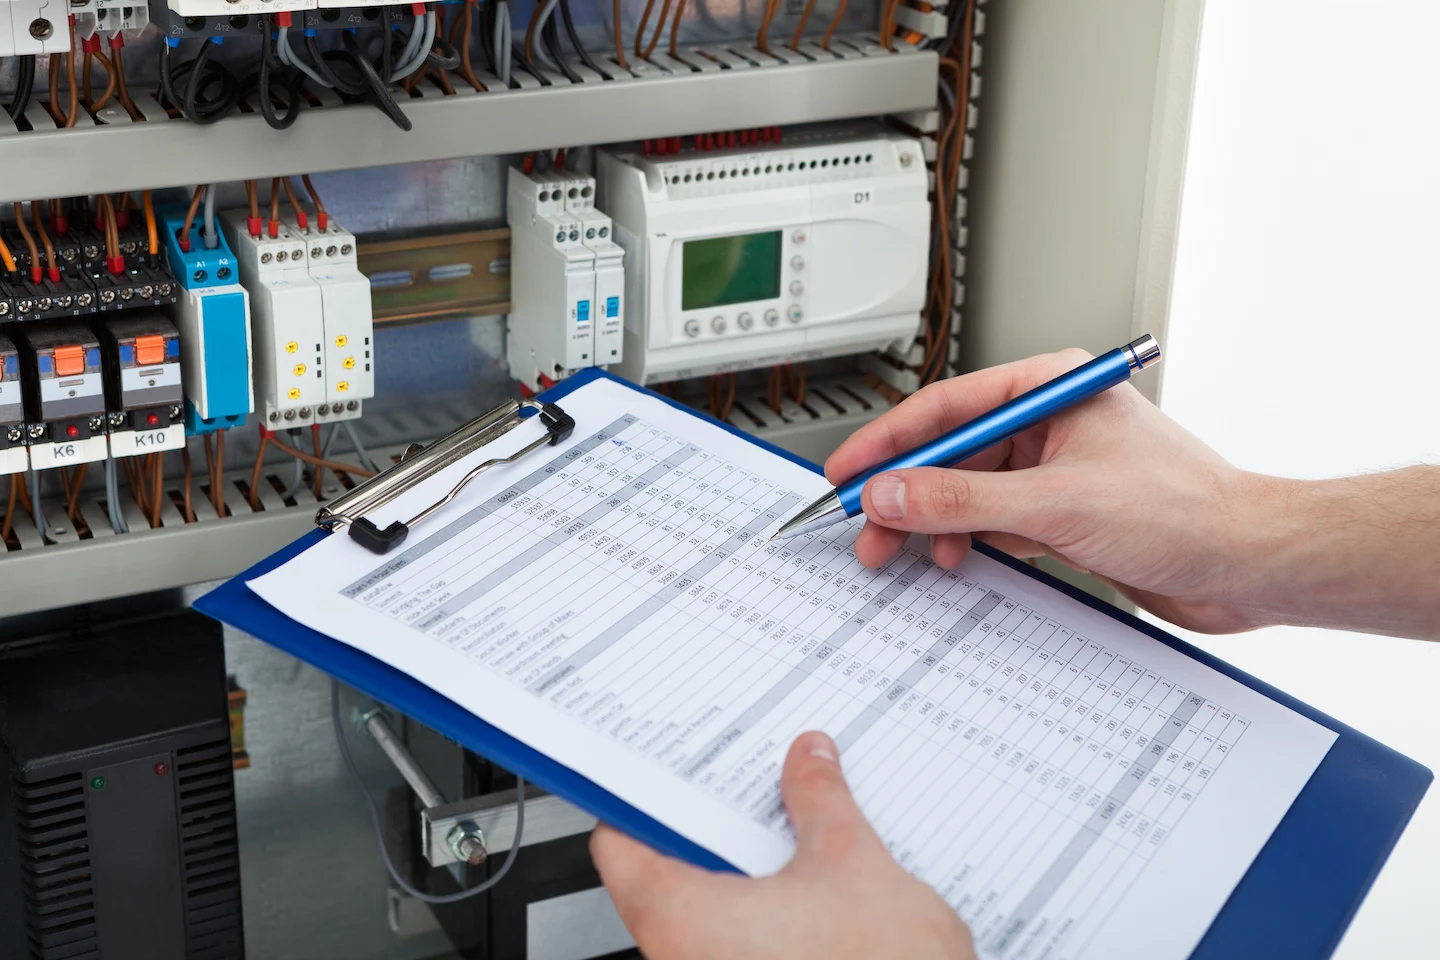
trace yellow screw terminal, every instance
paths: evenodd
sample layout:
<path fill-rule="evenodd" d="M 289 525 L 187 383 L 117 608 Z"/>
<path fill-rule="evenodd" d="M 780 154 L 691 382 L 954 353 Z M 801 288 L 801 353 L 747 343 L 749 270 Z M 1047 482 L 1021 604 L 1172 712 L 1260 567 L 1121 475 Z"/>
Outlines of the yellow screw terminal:
<path fill-rule="evenodd" d="M 301 389 L 291 387 L 288 392 L 288 398 L 292 400 L 298 400 L 301 395 Z"/>
<path fill-rule="evenodd" d="M 295 376 L 301 376 L 305 375 L 307 369 L 304 363 L 295 364 L 293 371 Z"/>
<path fill-rule="evenodd" d="M 336 347 L 342 348 L 346 346 L 348 342 L 348 336 L 341 334 L 336 337 L 334 342 Z"/>
<path fill-rule="evenodd" d="M 336 390 L 342 392 L 347 391 L 349 387 L 348 381 L 341 380 L 336 385 Z"/>
<path fill-rule="evenodd" d="M 292 354 L 296 353 L 298 350 L 298 343 L 292 340 L 286 344 L 285 348 L 287 353 Z"/>
<path fill-rule="evenodd" d="M 354 357 L 347 357 L 342 362 L 342 366 L 346 369 L 353 369 L 355 366 L 355 361 Z"/>

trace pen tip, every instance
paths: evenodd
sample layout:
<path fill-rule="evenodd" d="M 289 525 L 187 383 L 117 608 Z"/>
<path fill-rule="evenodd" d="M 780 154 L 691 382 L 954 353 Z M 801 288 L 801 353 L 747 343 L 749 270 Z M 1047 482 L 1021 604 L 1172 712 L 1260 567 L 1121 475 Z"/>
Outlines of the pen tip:
<path fill-rule="evenodd" d="M 780 533 L 778 530 L 776 533 L 772 534 L 771 538 L 768 538 L 772 541 L 778 540 L 780 537 Z"/>

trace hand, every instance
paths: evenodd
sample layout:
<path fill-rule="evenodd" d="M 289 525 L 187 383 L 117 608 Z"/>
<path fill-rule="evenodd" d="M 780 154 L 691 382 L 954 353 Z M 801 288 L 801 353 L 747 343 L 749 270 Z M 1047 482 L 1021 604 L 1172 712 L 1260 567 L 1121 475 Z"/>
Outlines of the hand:
<path fill-rule="evenodd" d="M 598 827 L 590 840 L 593 859 L 624 923 L 648 960 L 950 960 L 976 960 L 968 929 L 938 894 L 898 866 L 848 793 L 833 741 L 823 733 L 806 733 L 792 744 L 782 772 L 782 796 L 798 839 L 793 861 L 774 876 L 758 879 L 709 872 L 662 855 L 605 826 Z"/>
<path fill-rule="evenodd" d="M 1274 562 L 1256 543 L 1275 518 L 1265 507 L 1274 481 L 1240 471 L 1165 416 L 1128 384 L 1122 384 L 961 464 L 958 469 L 920 468 L 881 474 L 867 483 L 862 500 L 868 522 L 855 542 L 856 556 L 869 567 L 891 560 L 912 532 L 931 535 L 932 556 L 941 567 L 954 568 L 965 557 L 972 535 L 1018 557 L 1049 556 L 1111 584 L 1136 603 L 1177 624 L 1206 632 L 1234 632 L 1270 622 L 1266 565 Z M 1085 351 L 1069 350 L 984 370 L 928 386 L 850 437 L 826 462 L 826 476 L 835 485 L 877 463 L 915 447 L 1089 360 Z"/>

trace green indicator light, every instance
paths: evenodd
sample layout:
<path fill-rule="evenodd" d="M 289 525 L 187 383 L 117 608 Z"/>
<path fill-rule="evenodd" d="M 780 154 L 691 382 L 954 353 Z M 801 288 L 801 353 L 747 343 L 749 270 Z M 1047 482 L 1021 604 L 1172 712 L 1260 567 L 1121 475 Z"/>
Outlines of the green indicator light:
<path fill-rule="evenodd" d="M 106 782 L 104 778 L 100 776 L 95 776 L 90 782 L 91 789 L 99 790 L 104 788 Z"/>

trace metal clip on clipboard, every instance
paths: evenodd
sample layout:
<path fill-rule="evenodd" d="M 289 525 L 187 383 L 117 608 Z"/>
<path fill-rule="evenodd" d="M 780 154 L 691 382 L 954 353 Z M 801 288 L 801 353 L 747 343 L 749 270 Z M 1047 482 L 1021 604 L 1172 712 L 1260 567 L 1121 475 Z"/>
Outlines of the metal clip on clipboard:
<path fill-rule="evenodd" d="M 396 465 L 377 474 L 322 507 L 316 514 L 316 524 L 332 530 L 345 526 L 353 540 L 377 554 L 385 554 L 405 540 L 411 528 L 448 504 L 478 475 L 491 467 L 512 463 L 543 446 L 554 445 L 571 436 L 575 421 L 555 403 L 511 400 L 469 422 L 427 447 L 412 446 Z M 486 460 L 468 471 L 449 492 L 405 522 L 395 521 L 381 530 L 367 516 L 412 488 L 531 419 L 539 421 L 546 433 L 508 457 Z M 526 410 L 535 412 L 533 417 L 523 416 Z"/>

